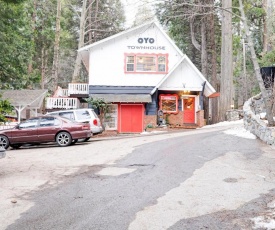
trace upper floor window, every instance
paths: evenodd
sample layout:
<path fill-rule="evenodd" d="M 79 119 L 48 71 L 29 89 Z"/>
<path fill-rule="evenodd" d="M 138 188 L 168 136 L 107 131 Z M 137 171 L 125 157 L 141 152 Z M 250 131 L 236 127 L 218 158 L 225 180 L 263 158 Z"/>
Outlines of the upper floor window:
<path fill-rule="evenodd" d="M 126 67 L 125 70 L 126 73 L 160 73 L 158 74 L 167 73 L 168 71 L 168 66 L 167 68 L 168 58 L 168 54 L 125 54 Z"/>

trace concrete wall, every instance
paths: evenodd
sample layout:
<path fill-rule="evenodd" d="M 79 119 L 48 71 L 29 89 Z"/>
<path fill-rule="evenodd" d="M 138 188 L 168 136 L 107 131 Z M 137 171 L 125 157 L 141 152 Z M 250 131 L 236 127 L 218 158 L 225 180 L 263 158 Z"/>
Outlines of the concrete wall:
<path fill-rule="evenodd" d="M 275 146 L 275 127 L 269 127 L 267 126 L 267 122 L 264 118 L 262 114 L 265 113 L 264 104 L 260 94 L 251 98 L 245 103 L 243 108 L 244 116 L 243 118 L 244 122 L 244 127 L 259 138 L 260 139 L 266 143 L 270 145 Z"/>

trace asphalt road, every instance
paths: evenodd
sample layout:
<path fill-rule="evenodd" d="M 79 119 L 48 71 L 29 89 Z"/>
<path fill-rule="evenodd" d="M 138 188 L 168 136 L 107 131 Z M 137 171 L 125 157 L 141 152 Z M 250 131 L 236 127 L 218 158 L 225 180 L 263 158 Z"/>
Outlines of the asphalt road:
<path fill-rule="evenodd" d="M 221 130 L 213 129 L 205 132 L 193 131 L 188 134 L 181 133 L 167 134 L 101 141 L 64 148 L 51 148 L 57 155 L 59 150 L 70 149 L 82 154 L 86 151 L 97 151 L 92 161 L 78 165 L 73 173 L 65 174 L 53 183 L 44 184 L 34 191 L 17 198 L 19 205 L 21 200 L 28 201 L 32 203 L 19 217 L 3 229 L 14 230 L 41 229 L 80 230 L 84 229 L 103 230 L 126 230 L 169 229 L 173 230 L 190 229 L 269 229 L 264 227 L 275 215 L 275 151 L 258 140 L 248 139 L 225 134 Z M 113 161 L 98 161 L 102 154 L 107 159 L 112 157 Z M 30 155 L 44 148 L 33 148 L 28 150 Z M 25 153 L 26 149 L 16 150 L 16 154 Z M 100 150 L 94 150 L 97 146 L 101 146 Z"/>

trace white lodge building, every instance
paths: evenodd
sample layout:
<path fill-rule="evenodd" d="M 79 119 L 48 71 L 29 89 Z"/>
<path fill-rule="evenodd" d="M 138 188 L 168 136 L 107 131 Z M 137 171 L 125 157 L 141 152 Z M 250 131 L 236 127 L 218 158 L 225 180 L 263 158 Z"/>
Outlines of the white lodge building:
<path fill-rule="evenodd" d="M 211 97 L 215 92 L 215 90 L 201 73 L 194 65 L 187 56 L 183 54 L 169 37 L 156 22 L 151 22 L 125 31 L 82 48 L 79 51 L 85 66 L 89 73 L 89 96 L 95 99 L 102 98 L 107 102 L 111 104 L 111 111 L 109 115 L 109 119 L 106 123 L 106 129 L 111 129 L 116 130 L 120 133 L 142 132 L 149 125 L 156 126 L 158 123 L 158 114 L 161 114 L 160 109 L 163 113 L 163 119 L 170 124 L 180 126 L 193 125 L 200 128 L 204 124 L 203 115 L 203 97 Z"/>

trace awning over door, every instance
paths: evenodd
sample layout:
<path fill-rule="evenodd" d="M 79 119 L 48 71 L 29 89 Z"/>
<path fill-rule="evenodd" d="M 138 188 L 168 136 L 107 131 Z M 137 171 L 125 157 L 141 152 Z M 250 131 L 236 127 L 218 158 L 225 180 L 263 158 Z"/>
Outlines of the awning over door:
<path fill-rule="evenodd" d="M 90 85 L 89 88 L 89 94 L 92 98 L 97 99 L 102 99 L 106 102 L 128 103 L 148 103 L 152 102 L 151 92 L 154 88 L 154 86 L 117 86 L 97 85 Z"/>

